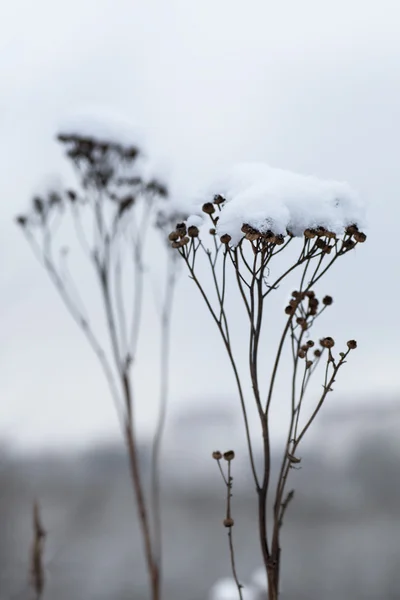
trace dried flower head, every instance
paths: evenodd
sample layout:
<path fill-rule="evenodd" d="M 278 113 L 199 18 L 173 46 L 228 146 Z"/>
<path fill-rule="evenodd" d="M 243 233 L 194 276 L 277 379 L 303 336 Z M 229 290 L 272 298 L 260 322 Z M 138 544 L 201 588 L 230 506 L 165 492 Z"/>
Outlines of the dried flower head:
<path fill-rule="evenodd" d="M 188 227 L 188 235 L 193 238 L 198 237 L 199 233 L 199 228 L 193 225 Z"/>
<path fill-rule="evenodd" d="M 326 295 L 323 299 L 323 304 L 326 306 L 332 305 L 333 301 L 333 299 L 330 295 Z"/>
<path fill-rule="evenodd" d="M 321 350 L 320 349 L 316 349 L 314 352 L 314 356 L 317 358 L 320 358 L 322 354 Z"/>
<path fill-rule="evenodd" d="M 170 241 L 176 241 L 178 240 L 180 236 L 178 232 L 176 231 L 172 231 L 168 236 Z"/>
<path fill-rule="evenodd" d="M 308 369 L 312 367 L 313 363 L 313 361 L 311 360 L 307 360 L 306 363 L 306 368 Z"/>
<path fill-rule="evenodd" d="M 183 222 L 176 224 L 176 231 L 180 237 L 182 237 L 186 236 L 187 230 L 186 224 Z"/>
<path fill-rule="evenodd" d="M 288 305 L 285 309 L 285 313 L 290 316 L 295 314 L 295 307 Z"/>
<path fill-rule="evenodd" d="M 355 349 L 357 348 L 357 344 L 356 340 L 349 340 L 347 343 L 348 348 L 351 350 Z"/>
<path fill-rule="evenodd" d="M 229 244 L 232 238 L 231 237 L 229 234 L 225 234 L 220 237 L 220 239 L 221 243 L 225 244 Z"/>
<path fill-rule="evenodd" d="M 302 359 L 304 359 L 306 356 L 306 351 L 302 349 L 299 349 L 298 353 L 298 357 Z"/>
<path fill-rule="evenodd" d="M 215 211 L 215 207 L 212 202 L 208 202 L 204 204 L 203 204 L 202 208 L 203 212 L 210 215 L 214 213 Z"/>
<path fill-rule="evenodd" d="M 346 229 L 346 233 L 349 235 L 353 235 L 358 232 L 358 228 L 356 224 L 355 224 L 348 226 Z"/>
<path fill-rule="evenodd" d="M 229 462 L 233 460 L 235 458 L 235 454 L 233 450 L 228 450 L 230 451 L 226 451 L 223 455 L 224 459 Z"/>
<path fill-rule="evenodd" d="M 315 238 L 317 234 L 315 230 L 313 229 L 306 229 L 304 232 L 304 237 L 310 239 Z"/>
<path fill-rule="evenodd" d="M 329 337 L 322 338 L 320 341 L 320 343 L 322 347 L 330 349 L 331 348 L 335 345 L 333 338 L 328 336 Z"/>
<path fill-rule="evenodd" d="M 356 232 L 353 237 L 354 237 L 354 240 L 359 243 L 363 243 L 366 241 L 367 237 L 365 233 L 361 232 Z"/>
<path fill-rule="evenodd" d="M 307 346 L 309 347 L 313 347 L 314 345 L 314 341 L 312 340 L 308 340 L 307 342 Z"/>
<path fill-rule="evenodd" d="M 212 458 L 216 460 L 221 460 L 222 458 L 222 453 L 219 451 L 214 451 L 212 454 Z"/>
<path fill-rule="evenodd" d="M 219 194 L 215 195 L 213 200 L 214 204 L 219 205 L 225 202 L 225 198 Z"/>
<path fill-rule="evenodd" d="M 214 236 L 216 235 L 216 229 L 214 228 L 210 228 L 209 233 Z"/>

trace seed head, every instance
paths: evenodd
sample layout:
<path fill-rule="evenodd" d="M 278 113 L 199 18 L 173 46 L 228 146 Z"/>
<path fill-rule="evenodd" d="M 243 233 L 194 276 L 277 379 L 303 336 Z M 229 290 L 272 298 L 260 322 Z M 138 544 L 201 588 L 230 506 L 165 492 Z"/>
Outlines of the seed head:
<path fill-rule="evenodd" d="M 358 228 L 356 224 L 355 224 L 348 226 L 346 229 L 346 233 L 349 235 L 353 235 L 358 232 Z"/>
<path fill-rule="evenodd" d="M 311 360 L 307 360 L 306 363 L 306 368 L 308 369 L 312 367 L 313 363 L 313 361 Z"/>
<path fill-rule="evenodd" d="M 212 454 L 212 458 L 216 460 L 221 460 L 222 458 L 222 453 L 219 451 L 214 451 Z"/>
<path fill-rule="evenodd" d="M 193 225 L 188 227 L 188 233 L 189 237 L 194 238 L 198 237 L 199 233 L 199 228 Z"/>
<path fill-rule="evenodd" d="M 180 240 L 180 245 L 183 246 L 187 245 L 189 243 L 190 239 L 190 238 L 186 236 Z"/>
<path fill-rule="evenodd" d="M 302 359 L 304 359 L 306 355 L 306 352 L 302 349 L 301 348 L 298 352 L 298 357 Z"/>
<path fill-rule="evenodd" d="M 221 243 L 225 244 L 229 244 L 232 238 L 231 237 L 229 234 L 225 234 L 220 237 L 220 239 Z"/>
<path fill-rule="evenodd" d="M 211 228 L 209 231 L 210 234 L 212 235 L 216 235 L 216 230 L 215 228 Z"/>
<path fill-rule="evenodd" d="M 172 231 L 168 236 L 170 241 L 177 241 L 179 238 L 180 237 L 178 232 L 176 231 Z"/>
<path fill-rule="evenodd" d="M 325 348 L 331 348 L 333 347 L 335 343 L 332 337 L 325 337 L 324 339 L 323 337 L 320 341 L 321 346 Z"/>
<path fill-rule="evenodd" d="M 331 296 L 327 295 L 323 298 L 323 304 L 326 306 L 328 306 L 332 304 L 333 302 L 333 298 Z"/>
<path fill-rule="evenodd" d="M 326 244 L 325 243 L 323 239 L 319 238 L 318 238 L 315 243 L 316 247 L 320 248 L 321 249 L 325 249 Z"/>
<path fill-rule="evenodd" d="M 321 350 L 317 349 L 314 351 L 314 355 L 316 358 L 320 358 L 322 354 Z"/>
<path fill-rule="evenodd" d="M 285 309 L 285 313 L 288 315 L 293 315 L 295 312 L 295 308 L 290 305 L 287 305 Z"/>
<path fill-rule="evenodd" d="M 226 451 L 223 455 L 224 459 L 229 462 L 233 460 L 235 458 L 235 454 L 233 450 L 229 450 L 231 451 Z"/>
<path fill-rule="evenodd" d="M 310 239 L 315 238 L 317 234 L 315 230 L 313 229 L 306 229 L 304 232 L 304 237 Z"/>
<path fill-rule="evenodd" d="M 223 523 L 226 528 L 230 528 L 234 526 L 234 520 L 230 517 L 224 519 Z"/>
<path fill-rule="evenodd" d="M 307 345 L 309 348 L 314 346 L 314 341 L 312 340 L 308 340 L 307 343 Z"/>
<path fill-rule="evenodd" d="M 355 349 L 357 348 L 357 344 L 356 340 L 349 340 L 347 343 L 348 348 L 351 350 Z"/>
<path fill-rule="evenodd" d="M 350 250 L 354 248 L 355 246 L 355 242 L 352 240 L 351 239 L 347 239 L 344 243 L 343 245 L 346 250 Z"/>
<path fill-rule="evenodd" d="M 178 223 L 176 227 L 176 231 L 180 237 L 184 237 L 185 236 L 187 232 L 187 228 L 185 223 L 183 221 L 182 223 Z"/>
<path fill-rule="evenodd" d="M 359 243 L 363 243 L 366 241 L 367 237 L 365 233 L 361 232 L 356 232 L 354 235 L 354 240 Z"/>
<path fill-rule="evenodd" d="M 214 213 L 215 212 L 215 208 L 213 204 L 210 202 L 206 202 L 208 203 L 203 204 L 202 208 L 203 212 L 210 215 Z"/>
<path fill-rule="evenodd" d="M 214 204 L 219 205 L 225 202 L 225 198 L 219 194 L 215 195 L 213 200 Z"/>

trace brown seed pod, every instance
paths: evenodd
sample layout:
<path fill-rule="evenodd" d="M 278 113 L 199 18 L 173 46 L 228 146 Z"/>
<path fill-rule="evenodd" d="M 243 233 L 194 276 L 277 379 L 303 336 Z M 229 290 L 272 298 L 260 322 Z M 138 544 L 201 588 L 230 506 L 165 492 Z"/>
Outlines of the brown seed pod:
<path fill-rule="evenodd" d="M 321 350 L 317 349 L 314 351 L 314 355 L 316 358 L 320 358 L 322 354 Z"/>
<path fill-rule="evenodd" d="M 332 305 L 333 301 L 333 298 L 331 296 L 327 295 L 323 298 L 323 304 L 326 306 Z"/>
<path fill-rule="evenodd" d="M 208 202 L 204 204 L 203 203 L 202 209 L 204 213 L 212 215 L 215 211 L 215 207 L 212 202 Z"/>
<path fill-rule="evenodd" d="M 361 232 L 356 232 L 353 237 L 354 237 L 354 240 L 359 243 L 363 243 L 366 241 L 367 237 L 365 233 Z"/>
<path fill-rule="evenodd" d="M 229 450 L 231 451 L 226 451 L 223 455 L 224 459 L 229 462 L 233 460 L 235 458 L 235 454 L 233 450 Z"/>
<path fill-rule="evenodd" d="M 222 453 L 219 451 L 214 451 L 212 454 L 212 458 L 216 460 L 221 460 L 222 458 Z"/>
<path fill-rule="evenodd" d="M 226 528 L 230 528 L 234 526 L 234 520 L 230 517 L 228 517 L 224 519 L 223 524 Z"/>
<path fill-rule="evenodd" d="M 355 349 L 357 348 L 357 344 L 356 340 L 349 340 L 347 343 L 348 348 L 351 350 Z"/>
<path fill-rule="evenodd" d="M 180 236 L 178 232 L 176 231 L 172 231 L 168 236 L 170 241 L 176 241 L 178 240 Z"/>
<path fill-rule="evenodd" d="M 188 227 L 188 233 L 189 237 L 193 238 L 198 237 L 199 233 L 199 228 L 193 225 Z"/>
<path fill-rule="evenodd" d="M 330 349 L 331 348 L 335 345 L 333 338 L 328 336 L 329 337 L 322 338 L 320 341 L 320 343 L 322 347 Z"/>
<path fill-rule="evenodd" d="M 220 237 L 221 244 L 222 243 L 228 245 L 232 238 L 229 234 L 225 234 Z"/>
<path fill-rule="evenodd" d="M 187 232 L 187 228 L 185 223 L 183 222 L 179 223 L 178 223 L 176 227 L 176 231 L 180 237 L 184 237 L 185 236 Z"/>

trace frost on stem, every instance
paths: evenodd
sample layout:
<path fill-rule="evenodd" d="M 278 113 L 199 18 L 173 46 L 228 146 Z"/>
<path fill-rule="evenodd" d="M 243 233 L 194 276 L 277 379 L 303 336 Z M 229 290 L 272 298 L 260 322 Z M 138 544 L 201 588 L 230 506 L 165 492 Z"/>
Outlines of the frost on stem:
<path fill-rule="evenodd" d="M 250 462 L 258 497 L 259 539 L 268 583 L 269 600 L 277 600 L 279 591 L 280 559 L 280 531 L 286 511 L 294 495 L 293 490 L 286 490 L 290 471 L 300 467 L 299 446 L 322 406 L 350 352 L 357 347 L 355 340 L 349 340 L 346 349 L 335 354 L 335 340 L 329 335 L 320 338 L 320 348 L 315 349 L 311 334 L 316 322 L 333 303 L 333 298 L 328 295 L 318 298 L 313 288 L 336 261 L 366 241 L 366 236 L 361 229 L 364 225 L 364 207 L 353 190 L 345 183 L 324 181 L 257 164 L 239 166 L 225 174 L 204 193 L 197 196 L 198 207 L 187 221 L 178 223 L 169 237 L 172 246 L 181 256 L 219 331 L 231 365 L 238 392 L 244 423 Z M 270 478 L 270 409 L 274 394 L 277 375 L 282 363 L 285 344 L 290 347 L 292 370 L 286 405 L 289 415 L 289 424 L 277 480 L 273 487 Z M 298 284 L 282 314 L 282 333 L 273 355 L 269 379 L 264 380 L 265 362 L 259 371 L 259 347 L 269 340 L 262 337 L 270 315 L 264 310 L 268 296 L 279 287 L 286 278 L 298 273 Z M 239 316 L 230 317 L 227 304 L 227 278 L 232 276 L 244 309 L 243 317 L 248 327 L 248 365 L 238 364 L 231 342 L 231 325 Z M 247 419 L 246 396 L 253 396 L 261 424 L 263 449 L 263 468 L 259 473 L 255 466 L 252 435 Z M 304 399 L 314 373 L 322 377 L 322 393 L 315 399 L 312 414 L 306 414 Z M 245 390 L 241 372 L 247 367 L 251 382 L 250 390 Z M 198 260 L 204 260 L 209 267 L 209 279 L 197 266 Z M 196 219 L 196 236 L 186 235 L 192 218 Z M 268 527 L 268 511 L 272 519 L 272 525 Z M 267 494 L 272 486 L 275 492 Z"/>

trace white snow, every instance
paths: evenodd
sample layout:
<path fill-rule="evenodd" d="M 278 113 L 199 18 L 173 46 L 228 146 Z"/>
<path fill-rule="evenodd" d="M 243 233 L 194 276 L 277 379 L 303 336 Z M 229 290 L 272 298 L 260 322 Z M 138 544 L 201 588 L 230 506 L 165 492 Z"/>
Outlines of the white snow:
<path fill-rule="evenodd" d="M 203 203 L 212 201 L 215 194 L 221 194 L 226 200 L 219 215 L 217 230 L 219 235 L 227 234 L 231 235 L 233 245 L 237 244 L 243 236 L 241 228 L 245 223 L 262 232 L 271 230 L 276 234 L 286 235 L 288 229 L 296 236 L 301 236 L 305 229 L 322 226 L 338 234 L 342 233 L 345 227 L 354 223 L 363 229 L 365 225 L 365 207 L 355 191 L 345 182 L 323 180 L 316 177 L 299 174 L 273 167 L 263 163 L 241 163 L 230 168 L 202 191 L 193 197 L 199 208 L 194 214 L 198 214 Z"/>
<path fill-rule="evenodd" d="M 209 596 L 209 600 L 239 600 L 239 595 L 237 586 L 234 580 L 230 578 L 225 578 L 216 582 L 212 588 Z M 255 594 L 251 589 L 247 587 L 243 587 L 242 592 L 243 600 L 256 600 L 257 596 Z"/>
<path fill-rule="evenodd" d="M 134 146 L 145 152 L 147 151 L 146 138 L 143 129 L 134 125 L 128 120 L 118 115 L 103 109 L 93 108 L 89 108 L 66 115 L 57 128 L 57 133 L 62 134 L 78 135 L 88 137 L 98 142 L 108 142 L 118 144 L 124 147 L 129 146 Z"/>

